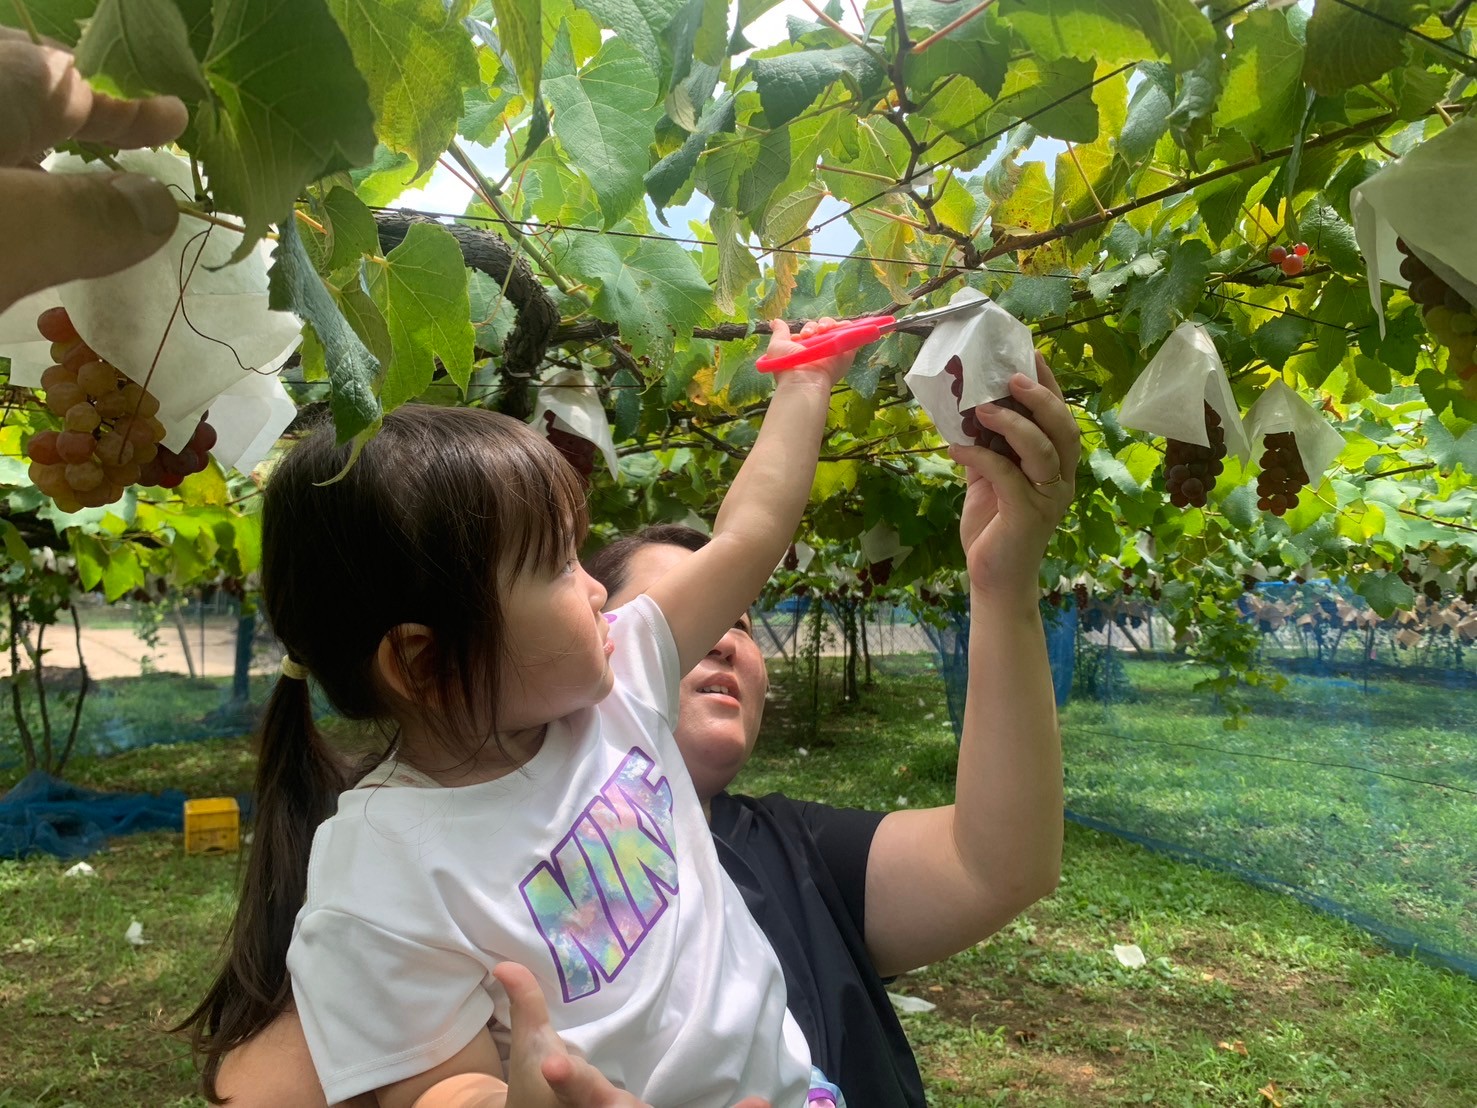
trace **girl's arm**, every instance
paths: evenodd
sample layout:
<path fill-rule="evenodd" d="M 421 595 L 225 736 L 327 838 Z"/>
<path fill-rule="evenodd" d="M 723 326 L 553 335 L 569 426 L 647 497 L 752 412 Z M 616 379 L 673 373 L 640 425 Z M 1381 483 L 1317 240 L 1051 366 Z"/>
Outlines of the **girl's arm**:
<path fill-rule="evenodd" d="M 647 590 L 664 614 L 676 641 L 681 674 L 690 670 L 756 598 L 787 549 L 802 517 L 813 481 L 833 385 L 845 375 L 855 357 L 849 353 L 776 374 L 776 387 L 757 439 L 720 507 L 711 542 Z M 784 321 L 776 320 L 768 351 L 782 354 L 794 346 Z M 831 329 L 837 321 L 828 319 L 806 325 L 801 336 Z"/>
<path fill-rule="evenodd" d="M 1078 429 L 1047 366 L 1038 358 L 1039 386 L 1018 375 L 1012 382 L 1012 394 L 1029 408 L 1035 421 L 987 405 L 979 408 L 981 424 L 1004 434 L 1021 457 L 1024 473 L 1001 456 L 976 447 L 951 449 L 969 481 L 960 528 L 969 571 L 971 613 L 968 680 L 954 804 L 942 808 L 888 813 L 875 834 L 867 866 L 865 939 L 879 973 L 891 975 L 934 962 L 978 942 L 1055 888 L 1059 876 L 1063 813 L 1061 756 L 1051 676 L 1039 608 L 1039 568 L 1045 547 L 1071 502 L 1080 447 Z"/>
<path fill-rule="evenodd" d="M 414 1077 L 379 1088 L 376 1092 L 379 1108 L 503 1108 L 508 1094 L 502 1062 L 490 1032 L 484 1027 L 461 1051 L 438 1065 Z"/>

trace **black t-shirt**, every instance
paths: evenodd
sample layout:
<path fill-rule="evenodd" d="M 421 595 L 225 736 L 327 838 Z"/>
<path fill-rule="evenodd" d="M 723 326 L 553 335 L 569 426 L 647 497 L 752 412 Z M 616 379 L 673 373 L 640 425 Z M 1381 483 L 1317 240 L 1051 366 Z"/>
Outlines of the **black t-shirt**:
<path fill-rule="evenodd" d="M 784 972 L 789 1009 L 810 1045 L 814 1064 L 841 1088 L 849 1108 L 923 1108 L 925 1100 L 921 1076 L 906 1036 L 866 949 L 864 937 L 866 867 L 872 839 L 883 814 L 794 801 L 777 793 L 761 798 L 723 793 L 711 799 L 711 827 L 720 861 L 741 892 L 747 906 L 775 950 Z"/>

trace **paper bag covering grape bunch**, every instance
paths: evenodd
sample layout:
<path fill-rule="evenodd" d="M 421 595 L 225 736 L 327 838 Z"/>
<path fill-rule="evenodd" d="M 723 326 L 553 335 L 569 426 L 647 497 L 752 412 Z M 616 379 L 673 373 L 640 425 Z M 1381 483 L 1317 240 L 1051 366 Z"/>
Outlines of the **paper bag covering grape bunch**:
<path fill-rule="evenodd" d="M 25 447 L 31 482 L 64 513 L 100 508 L 117 502 L 131 485 L 171 488 L 208 467 L 212 455 L 222 468 L 249 472 L 268 452 L 297 411 L 276 374 L 299 343 L 302 324 L 292 313 L 270 309 L 268 270 L 271 248 L 262 242 L 241 261 L 230 262 L 243 236 L 230 228 L 183 219 L 170 242 L 151 257 L 112 276 L 75 281 L 26 297 L 0 314 L 0 355 L 11 360 L 10 385 L 32 388 L 53 419 L 41 418 Z M 123 151 L 116 158 L 124 169 L 154 177 L 186 197 L 194 193 L 189 161 L 165 151 Z M 104 172 L 109 166 L 58 153 L 44 164 L 53 173 Z"/>
<path fill-rule="evenodd" d="M 1166 438 L 1165 479 L 1171 502 L 1175 507 L 1204 507 L 1230 453 L 1244 462 L 1250 458 L 1250 445 L 1220 356 L 1207 330 L 1201 324 L 1185 322 L 1171 334 L 1128 391 L 1118 416 L 1121 426 Z"/>
<path fill-rule="evenodd" d="M 979 291 L 966 287 L 958 291 L 946 306 L 905 316 L 869 316 L 847 321 L 834 329 L 799 339 L 793 353 L 762 356 L 755 364 L 760 371 L 779 372 L 869 344 L 905 323 L 933 322 L 933 328 L 905 380 L 941 434 L 951 445 L 980 445 L 1001 454 L 1019 466 L 1020 459 L 1003 435 L 981 427 L 973 411 L 976 404 L 993 403 L 1031 419 L 1028 409 L 1010 395 L 1008 381 L 1016 372 L 1037 381 L 1033 336 L 1029 329 Z"/>
<path fill-rule="evenodd" d="M 1447 370 L 1468 400 L 1477 401 L 1477 119 L 1461 119 L 1354 188 L 1350 201 L 1357 241 L 1367 264 L 1371 299 L 1384 332 L 1382 281 L 1407 289 L 1412 300 L 1421 307 L 1428 331 L 1448 350 Z"/>
<path fill-rule="evenodd" d="M 1009 380 L 1016 372 L 1037 381 L 1034 343 L 1031 330 L 979 291 L 964 287 L 952 297 L 948 307 L 953 313 L 937 322 L 904 379 L 944 439 L 954 445 L 979 445 L 998 452 L 1019 465 L 1020 459 L 1002 435 L 978 424 L 973 410 L 976 405 L 991 402 L 1032 419 L 1030 412 L 1009 393 Z"/>

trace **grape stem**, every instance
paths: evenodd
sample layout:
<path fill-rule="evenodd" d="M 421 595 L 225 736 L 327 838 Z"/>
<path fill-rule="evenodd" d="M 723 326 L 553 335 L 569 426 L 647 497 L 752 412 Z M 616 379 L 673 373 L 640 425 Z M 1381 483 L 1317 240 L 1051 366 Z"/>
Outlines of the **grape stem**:
<path fill-rule="evenodd" d="M 223 219 L 205 211 L 193 204 L 180 200 L 177 204 L 178 211 L 182 214 L 243 235 L 247 232 L 243 226 Z M 265 237 L 273 239 L 277 237 L 275 233 L 268 232 Z"/>

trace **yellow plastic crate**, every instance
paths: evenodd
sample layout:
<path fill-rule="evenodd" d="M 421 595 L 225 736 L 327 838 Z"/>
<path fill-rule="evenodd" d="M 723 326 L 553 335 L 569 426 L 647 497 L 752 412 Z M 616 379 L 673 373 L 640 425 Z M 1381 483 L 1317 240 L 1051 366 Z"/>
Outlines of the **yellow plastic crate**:
<path fill-rule="evenodd" d="M 208 798 L 186 801 L 184 807 L 185 853 L 224 853 L 238 851 L 240 844 L 240 815 L 238 803 L 234 798 Z"/>

